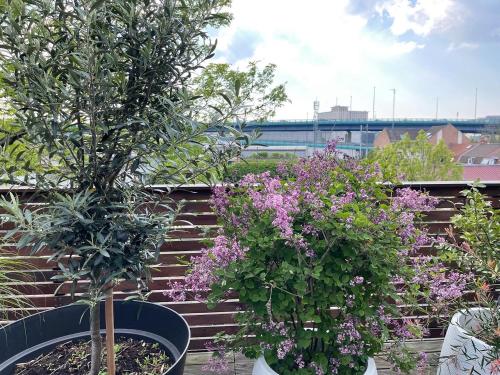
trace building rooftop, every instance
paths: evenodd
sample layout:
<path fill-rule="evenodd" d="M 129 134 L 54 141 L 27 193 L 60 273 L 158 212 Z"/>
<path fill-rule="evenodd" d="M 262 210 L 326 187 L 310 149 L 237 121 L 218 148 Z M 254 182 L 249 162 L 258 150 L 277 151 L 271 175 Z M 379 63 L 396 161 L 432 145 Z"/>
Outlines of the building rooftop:
<path fill-rule="evenodd" d="M 473 181 L 478 180 L 485 181 L 500 181 L 500 165 L 463 165 L 463 181 Z"/>
<path fill-rule="evenodd" d="M 464 152 L 459 155 L 458 161 L 461 163 L 468 163 L 468 160 L 473 159 L 500 159 L 500 143 L 480 143 L 476 144 L 472 144 L 465 148 Z M 473 163 L 481 164 L 481 161 Z"/>
<path fill-rule="evenodd" d="M 408 134 L 411 139 L 415 139 L 418 134 L 420 130 L 421 129 L 397 129 L 385 128 L 384 130 L 386 131 L 388 135 L 391 142 L 396 142 L 401 140 L 405 134 Z"/>

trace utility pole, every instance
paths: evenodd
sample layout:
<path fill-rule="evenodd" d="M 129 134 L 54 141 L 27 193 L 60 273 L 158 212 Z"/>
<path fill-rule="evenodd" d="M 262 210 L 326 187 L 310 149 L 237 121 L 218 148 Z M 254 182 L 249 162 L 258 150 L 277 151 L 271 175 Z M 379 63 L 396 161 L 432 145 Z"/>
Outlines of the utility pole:
<path fill-rule="evenodd" d="M 363 158 L 362 157 L 362 136 L 363 132 L 362 134 L 363 127 L 361 123 L 360 128 L 360 133 L 359 150 L 359 159 Z"/>
<path fill-rule="evenodd" d="M 478 119 L 477 118 L 477 111 L 478 95 L 478 90 L 476 87 L 475 92 L 475 98 L 474 115 L 474 120 Z"/>
<path fill-rule="evenodd" d="M 438 117 L 439 103 L 439 97 L 436 97 L 436 111 L 435 118 L 437 121 Z"/>
<path fill-rule="evenodd" d="M 375 120 L 376 119 L 375 110 L 375 106 L 376 92 L 376 88 L 374 85 L 373 90 L 373 96 L 372 113 L 372 120 Z"/>
<path fill-rule="evenodd" d="M 314 107 L 314 115 L 313 119 L 314 123 L 314 148 L 313 152 L 316 151 L 317 144 L 318 140 L 318 134 L 319 110 L 319 106 L 320 104 L 318 100 L 316 99 L 314 102 L 313 109 Z"/>
<path fill-rule="evenodd" d="M 392 116 L 392 129 L 394 129 L 395 123 L 395 109 L 396 93 L 396 89 L 394 88 L 395 89 L 390 89 L 390 91 L 393 91 L 393 99 Z"/>
<path fill-rule="evenodd" d="M 350 97 L 349 115 L 349 120 L 353 119 L 352 118 L 352 95 Z"/>

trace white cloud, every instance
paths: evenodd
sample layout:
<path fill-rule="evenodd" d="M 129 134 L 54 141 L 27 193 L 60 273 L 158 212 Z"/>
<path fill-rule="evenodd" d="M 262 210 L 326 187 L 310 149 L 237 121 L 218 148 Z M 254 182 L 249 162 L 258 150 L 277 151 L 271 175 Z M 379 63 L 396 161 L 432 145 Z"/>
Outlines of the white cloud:
<path fill-rule="evenodd" d="M 321 102 L 321 110 L 325 110 L 339 98 L 339 103 L 347 104 L 351 95 L 355 94 L 353 107 L 361 109 L 371 108 L 371 94 L 374 85 L 381 86 L 381 91 L 399 84 L 385 73 L 387 61 L 392 63 L 425 46 L 412 41 L 400 41 L 392 35 L 384 32 L 368 32 L 366 28 L 368 20 L 363 16 L 351 14 L 347 9 L 350 0 L 309 0 L 307 3 L 299 0 L 234 0 L 232 8 L 234 19 L 230 27 L 219 32 L 218 59 L 223 60 L 239 54 L 232 52 L 233 42 L 239 31 L 244 30 L 253 32 L 258 40 L 254 46 L 252 55 L 234 63 L 238 66 L 245 66 L 249 60 L 257 60 L 263 63 L 271 62 L 278 64 L 278 81 L 287 81 L 288 93 L 293 103 L 278 112 L 277 117 L 288 118 L 305 118 L 308 111 L 311 117 L 313 99 L 318 97 Z M 399 83 L 401 89 L 403 84 Z"/>
<path fill-rule="evenodd" d="M 386 12 L 392 19 L 391 31 L 395 36 L 400 36 L 410 31 L 420 36 L 427 36 L 433 31 L 445 26 L 445 21 L 450 15 L 452 8 L 455 3 L 454 0 L 417 0 L 413 2 L 409 0 L 386 0 L 376 5 L 376 10 L 380 15 Z"/>
<path fill-rule="evenodd" d="M 475 43 L 464 42 L 460 43 L 456 43 L 452 42 L 453 43 L 450 43 L 447 49 L 448 52 L 452 52 L 457 50 L 466 49 L 470 49 L 470 50 L 479 48 L 479 44 Z"/>

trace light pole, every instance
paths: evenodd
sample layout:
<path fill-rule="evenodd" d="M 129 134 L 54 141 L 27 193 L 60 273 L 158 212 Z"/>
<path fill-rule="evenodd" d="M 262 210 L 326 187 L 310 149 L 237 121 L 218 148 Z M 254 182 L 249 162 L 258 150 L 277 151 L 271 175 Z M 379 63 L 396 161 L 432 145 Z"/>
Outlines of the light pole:
<path fill-rule="evenodd" d="M 312 151 L 316 151 L 316 149 L 318 141 L 318 131 L 319 125 L 318 127 L 319 117 L 319 108 L 320 104 L 318 100 L 316 99 L 314 102 L 313 106 L 314 112 L 314 135 L 313 133 L 314 141 L 314 150 Z"/>
<path fill-rule="evenodd" d="M 437 121 L 438 117 L 439 103 L 439 97 L 436 97 L 436 111 L 435 118 Z"/>
<path fill-rule="evenodd" d="M 352 94 L 350 97 L 349 115 L 349 120 L 352 120 Z"/>
<path fill-rule="evenodd" d="M 375 112 L 375 104 L 376 92 L 376 88 L 374 85 L 373 90 L 373 96 L 372 113 L 372 120 L 375 120 L 376 117 Z"/>
<path fill-rule="evenodd" d="M 476 87 L 475 92 L 475 98 L 474 115 L 474 120 L 478 119 L 477 118 L 477 111 L 478 95 L 478 90 Z"/>
<path fill-rule="evenodd" d="M 395 123 L 395 109 L 396 93 L 396 89 L 394 88 L 395 89 L 390 89 L 390 91 L 393 91 L 393 99 L 392 116 L 392 129 L 394 129 Z"/>

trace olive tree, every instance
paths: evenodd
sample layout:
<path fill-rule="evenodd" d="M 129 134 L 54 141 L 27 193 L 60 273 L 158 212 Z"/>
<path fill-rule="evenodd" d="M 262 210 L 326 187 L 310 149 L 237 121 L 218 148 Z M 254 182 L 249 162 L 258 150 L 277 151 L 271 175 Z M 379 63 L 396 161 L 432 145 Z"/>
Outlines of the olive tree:
<path fill-rule="evenodd" d="M 220 27 L 230 23 L 229 0 L 0 0 L 0 55 L 2 75 L 15 116 L 13 130 L 4 143 L 15 139 L 20 148 L 37 151 L 38 158 L 28 158 L 23 166 L 26 172 L 21 176 L 11 168 L 0 171 L 4 183 L 33 185 L 36 192 L 43 193 L 47 204 L 37 211 L 23 208 L 15 196 L 3 200 L 4 219 L 15 223 L 17 228 L 8 234 L 16 239 L 18 247 L 31 247 L 34 255 L 46 247 L 51 253 L 51 259 L 59 264 L 58 280 L 71 282 L 74 291 L 80 281 L 86 281 L 83 300 L 90 305 L 92 356 L 91 375 L 98 375 L 101 364 L 100 304 L 120 279 L 133 281 L 141 291 L 150 274 L 150 267 L 157 263 L 160 246 L 165 240 L 179 208 L 160 199 L 156 191 L 144 187 L 145 175 L 155 174 L 155 165 L 162 165 L 162 181 L 175 187 L 201 176 L 210 177 L 214 166 L 221 166 L 251 140 L 241 130 L 242 123 L 234 120 L 249 112 L 255 100 L 260 114 L 264 107 L 271 109 L 286 100 L 282 90 L 264 86 L 257 94 L 264 99 L 248 96 L 242 99 L 237 85 L 224 87 L 212 95 L 220 96 L 225 104 L 221 108 L 209 103 L 204 95 L 197 94 L 195 85 L 207 61 L 214 55 L 215 43 L 206 32 L 207 28 Z M 212 162 L 199 164 L 191 149 L 201 145 Z"/>

